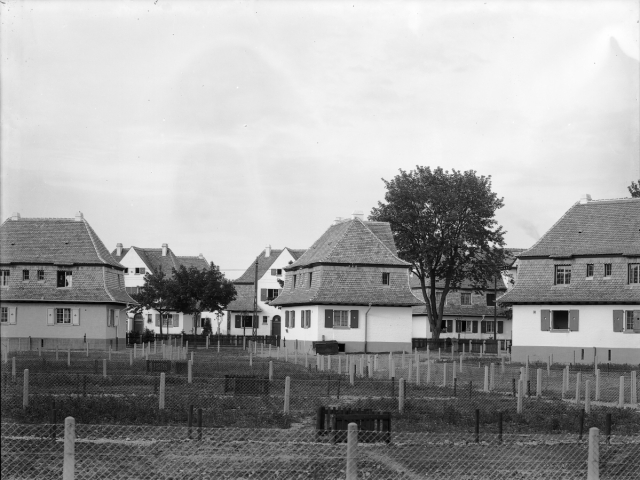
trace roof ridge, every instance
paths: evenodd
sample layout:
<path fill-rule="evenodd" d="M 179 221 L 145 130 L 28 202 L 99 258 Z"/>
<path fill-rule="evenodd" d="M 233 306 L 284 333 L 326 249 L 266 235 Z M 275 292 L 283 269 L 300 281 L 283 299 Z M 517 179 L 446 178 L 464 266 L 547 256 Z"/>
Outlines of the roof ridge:
<path fill-rule="evenodd" d="M 379 243 L 383 245 L 386 250 L 394 257 L 398 260 L 402 262 L 409 263 L 402 259 L 397 255 L 393 253 L 385 243 L 366 225 L 365 222 L 357 218 L 353 220 L 355 221 L 356 219 L 360 221 L 367 230 L 377 239 Z M 375 222 L 376 223 L 383 224 L 387 224 L 390 222 Z"/>
<path fill-rule="evenodd" d="M 104 263 L 107 263 L 105 259 L 103 259 L 98 250 L 96 246 L 96 244 L 91 233 L 90 228 L 88 228 L 88 222 L 83 218 L 82 217 L 82 221 L 88 234 L 91 241 L 96 254 L 100 260 Z"/>
<path fill-rule="evenodd" d="M 328 252 L 324 255 L 324 259 L 319 260 L 320 262 L 324 261 L 331 256 L 331 255 L 337 246 L 340 241 L 344 239 L 347 233 L 352 227 L 354 224 L 352 220 L 343 231 L 341 236 L 337 239 L 336 240 L 334 244 Z M 334 226 L 340 225 L 340 223 L 339 223 Z M 343 223 L 347 223 L 345 222 L 340 222 Z"/>

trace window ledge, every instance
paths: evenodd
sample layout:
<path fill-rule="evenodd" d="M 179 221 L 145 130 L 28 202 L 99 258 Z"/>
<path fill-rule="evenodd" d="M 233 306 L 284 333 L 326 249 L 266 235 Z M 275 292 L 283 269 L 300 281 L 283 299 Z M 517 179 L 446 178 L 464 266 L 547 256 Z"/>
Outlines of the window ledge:
<path fill-rule="evenodd" d="M 350 330 L 351 328 L 352 327 L 339 326 L 335 326 L 332 328 L 340 330 Z"/>
<path fill-rule="evenodd" d="M 622 333 L 627 334 L 640 334 L 640 330 L 626 330 Z"/>
<path fill-rule="evenodd" d="M 572 331 L 568 329 L 567 329 L 551 329 L 550 332 L 553 333 L 568 333 Z"/>

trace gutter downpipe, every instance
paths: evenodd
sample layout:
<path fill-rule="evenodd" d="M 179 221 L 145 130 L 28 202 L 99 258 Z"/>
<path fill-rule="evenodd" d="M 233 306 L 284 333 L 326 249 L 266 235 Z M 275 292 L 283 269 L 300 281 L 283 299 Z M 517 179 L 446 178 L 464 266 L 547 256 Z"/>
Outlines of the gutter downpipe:
<path fill-rule="evenodd" d="M 364 332 L 364 352 L 366 355 L 367 351 L 367 324 L 368 314 L 372 306 L 372 303 L 369 303 L 368 308 L 368 309 L 365 313 Z"/>

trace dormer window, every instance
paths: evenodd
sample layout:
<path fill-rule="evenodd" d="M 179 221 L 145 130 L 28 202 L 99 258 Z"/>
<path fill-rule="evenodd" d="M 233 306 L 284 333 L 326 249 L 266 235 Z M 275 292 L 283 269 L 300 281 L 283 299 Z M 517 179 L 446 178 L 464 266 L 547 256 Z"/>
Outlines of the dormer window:
<path fill-rule="evenodd" d="M 28 270 L 23 270 L 23 281 L 28 281 L 30 278 L 30 271 Z"/>
<path fill-rule="evenodd" d="M 555 265 L 555 285 L 565 285 L 570 284 L 571 276 L 571 265 Z"/>
<path fill-rule="evenodd" d="M 308 287 L 310 288 L 312 284 L 313 274 L 313 272 L 309 272 L 309 278 Z"/>
<path fill-rule="evenodd" d="M 37 280 L 40 281 L 44 281 L 45 277 L 44 270 L 38 270 L 37 273 Z"/>
<path fill-rule="evenodd" d="M 293 286 L 294 290 L 296 288 L 297 280 L 297 275 L 293 275 Z"/>
<path fill-rule="evenodd" d="M 5 287 L 9 285 L 10 270 L 2 270 L 1 273 L 1 283 L 0 281 L 1 286 Z"/>
<path fill-rule="evenodd" d="M 629 264 L 629 270 L 628 283 L 631 284 L 640 284 L 640 263 L 636 263 L 634 264 Z"/>
<path fill-rule="evenodd" d="M 72 287 L 72 271 L 58 271 L 57 274 L 57 287 L 60 288 L 68 288 Z"/>
<path fill-rule="evenodd" d="M 586 277 L 588 278 L 592 278 L 594 274 L 594 264 L 587 264 L 586 269 Z"/>
<path fill-rule="evenodd" d="M 390 285 L 390 273 L 388 272 L 383 272 L 382 275 L 382 284 L 385 285 Z"/>
<path fill-rule="evenodd" d="M 612 265 L 611 263 L 607 263 L 605 264 L 604 265 L 604 277 L 610 277 L 612 273 Z"/>

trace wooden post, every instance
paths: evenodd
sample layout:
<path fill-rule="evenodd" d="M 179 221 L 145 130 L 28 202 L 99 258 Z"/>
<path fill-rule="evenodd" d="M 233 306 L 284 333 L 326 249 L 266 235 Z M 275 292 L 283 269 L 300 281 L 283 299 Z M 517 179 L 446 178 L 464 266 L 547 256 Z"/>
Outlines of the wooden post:
<path fill-rule="evenodd" d="M 419 357 L 416 358 L 418 358 L 416 362 L 416 385 L 420 385 L 420 364 Z M 417 349 L 416 350 L 417 352 Z"/>
<path fill-rule="evenodd" d="M 347 434 L 347 449 L 346 472 L 346 480 L 357 480 L 358 475 L 357 458 L 358 432 L 358 427 L 356 423 L 349 423 Z"/>
<path fill-rule="evenodd" d="M 492 391 L 495 389 L 495 365 L 492 361 L 490 364 L 490 381 L 489 390 Z"/>
<path fill-rule="evenodd" d="M 587 414 L 590 414 L 591 407 L 590 390 L 590 380 L 586 380 L 585 383 L 585 410 Z"/>
<path fill-rule="evenodd" d="M 618 407 L 622 408 L 623 406 L 624 408 L 624 395 L 625 381 L 624 376 L 620 376 L 619 389 L 619 396 Z"/>
<path fill-rule="evenodd" d="M 589 431 L 588 461 L 587 480 L 599 480 L 599 429 L 596 427 L 592 427 Z"/>
<path fill-rule="evenodd" d="M 188 362 L 188 383 L 192 383 L 192 367 L 193 363 L 190 359 Z"/>
<path fill-rule="evenodd" d="M 273 361 L 269 361 L 269 381 L 273 381 L 273 372 L 274 374 L 273 367 Z"/>
<path fill-rule="evenodd" d="M 133 366 L 133 351 L 130 351 L 130 359 L 129 357 L 130 362 L 130 366 Z"/>
<path fill-rule="evenodd" d="M 137 346 L 134 342 L 133 349 L 133 358 L 136 359 L 137 357 Z"/>
<path fill-rule="evenodd" d="M 392 356 L 391 361 L 391 366 L 392 366 L 391 370 L 391 374 L 392 378 L 395 378 L 396 374 L 396 369 L 395 360 Z"/>
<path fill-rule="evenodd" d="M 596 369 L 595 386 L 595 401 L 599 401 L 600 399 L 600 369 Z"/>
<path fill-rule="evenodd" d="M 439 346 L 438 353 L 438 358 L 441 359 L 441 349 Z"/>
<path fill-rule="evenodd" d="M 575 401 L 576 405 L 579 405 L 581 400 L 581 381 L 582 379 L 581 372 L 578 372 L 576 378 L 576 394 Z"/>
<path fill-rule="evenodd" d="M 355 364 L 352 365 L 353 368 L 350 367 L 349 369 L 350 383 L 352 386 L 355 384 Z"/>
<path fill-rule="evenodd" d="M 305 353 L 305 369 L 308 369 L 309 365 L 308 357 L 308 353 Z"/>
<path fill-rule="evenodd" d="M 86 345 L 86 357 L 89 357 L 89 344 L 87 340 Z M 40 346 L 39 349 L 40 351 Z"/>
<path fill-rule="evenodd" d="M 249 352 L 249 366 L 252 367 L 252 357 L 253 355 L 251 349 Z"/>
<path fill-rule="evenodd" d="M 217 353 L 221 352 L 220 351 L 220 338 L 218 335 L 217 348 Z"/>
<path fill-rule="evenodd" d="M 105 359 L 103 359 L 103 378 L 107 379 L 107 360 Z"/>
<path fill-rule="evenodd" d="M 15 356 L 13 357 L 12 358 L 12 379 L 15 383 L 16 379 L 16 360 Z"/>
<path fill-rule="evenodd" d="M 160 379 L 159 398 L 159 408 L 160 410 L 164 410 L 165 406 L 165 374 L 163 371 L 160 375 Z"/>
<path fill-rule="evenodd" d="M 402 355 L 402 368 L 404 369 L 406 366 L 405 352 L 403 348 Z"/>
<path fill-rule="evenodd" d="M 563 398 L 566 392 L 566 388 L 567 380 L 566 381 L 567 372 L 566 368 L 564 369 L 563 370 L 562 386 L 561 390 L 562 396 Z"/>
<path fill-rule="evenodd" d="M 58 351 L 59 353 L 58 344 L 56 341 L 56 360 L 57 362 L 59 360 Z"/>
<path fill-rule="evenodd" d="M 442 386 L 445 387 L 447 386 L 447 364 L 446 362 L 442 364 Z"/>
<path fill-rule="evenodd" d="M 480 410 L 476 408 L 475 413 L 475 442 L 479 444 L 479 438 L 480 414 Z"/>
<path fill-rule="evenodd" d="M 517 402 L 517 413 L 520 414 L 523 412 L 523 396 L 524 384 L 524 380 L 520 380 L 518 381 Z"/>
<path fill-rule="evenodd" d="M 359 371 L 360 377 L 364 377 L 364 358 L 361 356 L 359 360 L 359 367 L 360 373 Z"/>
<path fill-rule="evenodd" d="M 399 412 L 401 415 L 404 411 L 405 388 L 405 382 L 404 378 L 401 378 L 399 382 L 399 387 L 398 406 Z"/>
<path fill-rule="evenodd" d="M 527 355 L 525 371 L 525 376 L 527 381 L 528 380 L 530 379 L 529 370 L 529 365 L 530 361 L 529 359 L 529 355 Z"/>
<path fill-rule="evenodd" d="M 29 369 L 25 369 L 23 375 L 23 408 L 27 408 L 29 405 Z"/>
<path fill-rule="evenodd" d="M 634 405 L 638 404 L 637 393 L 637 373 L 634 369 L 634 371 L 631 371 L 631 396 L 630 403 Z"/>
<path fill-rule="evenodd" d="M 504 374 L 505 372 L 505 357 L 503 356 L 501 360 L 501 374 Z"/>
<path fill-rule="evenodd" d="M 291 381 L 289 376 L 288 375 L 285 379 L 285 383 L 284 404 L 284 413 L 285 415 L 289 415 L 290 411 L 290 383 Z"/>
<path fill-rule="evenodd" d="M 481 345 L 480 356 L 483 357 L 485 349 L 486 342 L 487 341 L 483 340 Z"/>
<path fill-rule="evenodd" d="M 64 443 L 63 464 L 63 480 L 73 480 L 75 476 L 75 419 L 72 417 L 65 417 Z"/>
<path fill-rule="evenodd" d="M 538 368 L 537 371 L 536 393 L 536 397 L 538 397 L 538 398 L 542 396 L 542 370 Z"/>
<path fill-rule="evenodd" d="M 459 361 L 459 372 L 461 373 L 463 370 L 463 358 L 464 357 L 460 356 Z"/>
<path fill-rule="evenodd" d="M 489 367 L 485 365 L 484 370 L 484 392 L 489 392 Z"/>
<path fill-rule="evenodd" d="M 68 353 L 67 362 L 67 366 L 70 367 L 71 363 L 71 354 L 70 350 L 71 350 L 69 346 L 68 348 Z"/>
<path fill-rule="evenodd" d="M 426 384 L 430 384 L 431 382 L 431 362 L 429 359 L 427 362 L 427 373 Z"/>

